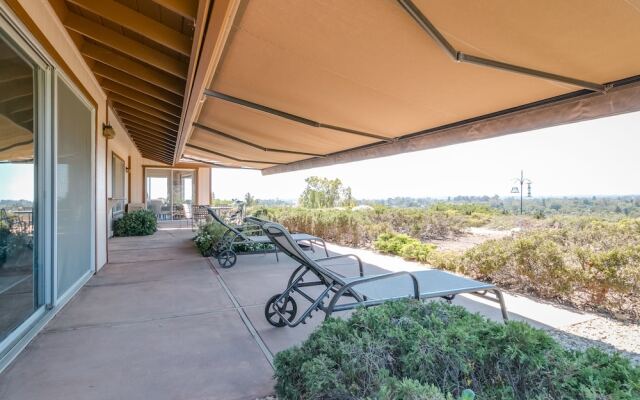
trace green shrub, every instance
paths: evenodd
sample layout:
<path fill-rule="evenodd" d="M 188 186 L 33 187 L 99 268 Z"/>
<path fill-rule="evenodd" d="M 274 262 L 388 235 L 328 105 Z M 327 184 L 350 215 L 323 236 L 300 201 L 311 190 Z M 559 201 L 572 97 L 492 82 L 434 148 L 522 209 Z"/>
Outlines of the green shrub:
<path fill-rule="evenodd" d="M 434 245 L 420 242 L 420 241 L 404 234 L 390 233 L 382 233 L 374 243 L 374 247 L 381 252 L 397 255 L 410 260 L 416 260 L 422 262 L 427 262 L 430 253 L 437 247 Z"/>
<path fill-rule="evenodd" d="M 416 380 L 406 378 L 400 379 L 393 377 L 388 379 L 385 383 L 381 385 L 379 392 L 375 398 L 378 400 L 452 400 L 452 397 L 448 395 L 446 397 L 436 386 L 430 385 L 424 385 Z M 472 396 L 469 400 L 473 400 Z"/>
<path fill-rule="evenodd" d="M 10 229 L 4 222 L 0 221 L 0 265 L 4 264 L 9 255 L 9 251 L 8 250 L 11 233 Z"/>
<path fill-rule="evenodd" d="M 221 240 L 227 229 L 219 223 L 215 221 L 209 222 L 199 226 L 197 235 L 194 239 L 196 246 L 204 257 L 208 257 L 216 254 Z"/>
<path fill-rule="evenodd" d="M 151 235 L 157 231 L 157 223 L 156 218 L 153 212 L 149 210 L 139 210 L 124 214 L 123 218 L 118 219 L 113 222 L 114 236 L 140 236 Z"/>
<path fill-rule="evenodd" d="M 349 320 L 329 318 L 300 346 L 278 353 L 275 358 L 276 391 L 280 399 L 428 399 L 473 398 L 472 389 L 479 399 L 527 399 L 640 399 L 640 368 L 632 366 L 628 360 L 616 355 L 608 355 L 593 348 L 583 353 L 565 350 L 544 332 L 521 322 L 496 323 L 458 307 L 439 302 L 420 302 L 408 300 L 356 311 Z"/>
<path fill-rule="evenodd" d="M 388 232 L 398 232 L 420 240 L 449 238 L 461 235 L 466 227 L 481 226 L 489 222 L 496 213 L 488 211 L 484 207 L 471 205 L 465 206 L 446 206 L 441 204 L 430 208 L 395 208 L 376 206 L 372 212 L 353 211 L 348 209 L 310 209 L 295 207 L 258 207 L 248 210 L 250 214 L 278 222 L 291 231 L 304 232 L 312 234 L 338 244 L 352 246 L 371 246 L 379 235 Z"/>
<path fill-rule="evenodd" d="M 553 222 L 554 228 L 533 229 L 511 237 L 487 241 L 468 250 L 464 254 L 450 257 L 444 262 L 436 251 L 429 256 L 428 262 L 435 267 L 462 272 L 477 279 L 490 281 L 502 287 L 534 294 L 540 297 L 558 300 L 576 307 L 612 314 L 617 318 L 640 321 L 640 220 L 625 219 L 617 221 L 596 220 L 592 218 L 581 217 L 570 219 L 557 219 Z"/>

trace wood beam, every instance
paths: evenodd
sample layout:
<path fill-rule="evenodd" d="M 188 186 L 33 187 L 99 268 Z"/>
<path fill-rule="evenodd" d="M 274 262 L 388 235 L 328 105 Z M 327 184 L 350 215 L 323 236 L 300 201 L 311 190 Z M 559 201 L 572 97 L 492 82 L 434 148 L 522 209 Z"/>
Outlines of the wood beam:
<path fill-rule="evenodd" d="M 130 132 L 130 136 L 132 137 L 134 141 L 145 144 L 155 151 L 163 153 L 167 155 L 174 152 L 172 146 L 160 145 L 152 139 L 148 139 L 141 134 L 137 134 L 136 132 Z"/>
<path fill-rule="evenodd" d="M 160 150 L 155 148 L 150 145 L 143 142 L 135 138 L 133 138 L 134 141 L 137 147 L 144 153 L 144 152 L 160 156 L 164 158 L 166 158 L 168 155 L 167 151 Z"/>
<path fill-rule="evenodd" d="M 146 140 L 142 137 L 138 135 L 132 134 L 131 137 L 133 141 L 140 145 L 145 147 L 146 150 L 159 154 L 168 155 L 172 153 L 172 149 L 158 146 L 157 144 L 150 141 Z"/>
<path fill-rule="evenodd" d="M 111 67 L 100 62 L 96 62 L 92 67 L 92 71 L 98 76 L 105 78 L 140 92 L 146 94 L 170 104 L 178 107 L 182 107 L 182 96 L 174 94 L 138 78 L 132 76 L 117 69 Z"/>
<path fill-rule="evenodd" d="M 118 110 L 118 115 L 127 120 L 137 123 L 142 126 L 147 126 L 156 130 L 162 132 L 172 133 L 173 135 L 177 135 L 177 130 L 169 127 L 165 125 L 162 125 L 147 121 L 141 118 L 134 114 L 128 114 L 122 110 Z"/>
<path fill-rule="evenodd" d="M 155 42 L 186 56 L 190 55 L 191 42 L 190 38 L 147 16 L 121 4 L 114 1 L 76 0 L 69 0 L 70 2 L 103 18 L 107 19 L 143 36 Z"/>
<path fill-rule="evenodd" d="M 151 0 L 155 3 L 187 19 L 194 21 L 196 16 L 197 10 L 197 0 Z"/>
<path fill-rule="evenodd" d="M 147 121 L 159 124 L 165 124 L 169 125 L 173 127 L 177 130 L 178 124 L 171 121 L 167 121 L 167 120 L 150 115 L 142 111 L 117 102 L 113 103 L 114 108 L 116 108 L 127 114 L 134 115 L 138 116 L 138 117 Z"/>
<path fill-rule="evenodd" d="M 143 157 L 151 160 L 156 161 L 160 163 L 168 165 L 172 165 L 171 163 L 157 156 L 154 156 L 146 155 L 141 152 L 141 153 L 143 156 Z"/>
<path fill-rule="evenodd" d="M 172 57 L 112 30 L 77 14 L 69 13 L 64 21 L 64 25 L 69 29 L 94 40 L 106 46 L 135 58 L 149 65 L 154 66 L 182 79 L 186 77 L 187 69 L 187 65 L 175 57 Z"/>
<path fill-rule="evenodd" d="M 159 132 L 149 129 L 148 127 L 139 125 L 134 122 L 123 120 L 123 124 L 126 125 L 127 129 L 134 129 L 149 136 L 153 137 L 166 142 L 174 146 L 176 142 L 175 137 Z"/>
<path fill-rule="evenodd" d="M 124 72 L 135 76 L 149 83 L 162 88 L 171 92 L 183 96 L 185 88 L 185 82 L 178 78 L 163 71 L 131 59 L 107 48 L 90 43 L 85 43 L 80 50 L 84 56 L 107 65 Z"/>
<path fill-rule="evenodd" d="M 116 93 L 120 95 L 144 104 L 148 106 L 176 117 L 180 117 L 180 108 L 167 104 L 164 102 L 157 100 L 152 97 L 129 88 L 125 86 L 107 79 L 102 79 L 101 82 L 102 87 L 107 91 Z"/>
<path fill-rule="evenodd" d="M 133 130 L 129 132 L 131 136 L 135 141 L 139 141 L 145 143 L 155 149 L 157 148 L 160 151 L 166 151 L 168 155 L 170 151 L 171 155 L 173 152 L 173 146 L 162 144 L 159 145 L 155 140 L 147 137 L 142 134 Z"/>
<path fill-rule="evenodd" d="M 174 143 L 176 138 L 173 134 L 157 130 L 147 125 L 142 125 L 133 121 L 126 119 L 126 116 L 121 116 L 121 118 L 126 125 L 133 127 L 141 131 L 150 133 L 155 135 L 159 137 L 168 139 Z"/>
<path fill-rule="evenodd" d="M 156 117 L 171 123 L 175 124 L 179 124 L 180 119 L 178 118 L 136 101 L 120 95 L 116 93 L 110 92 L 109 98 L 112 103 L 117 103 L 128 106 L 139 111 Z"/>
<path fill-rule="evenodd" d="M 158 138 L 154 136 L 150 135 L 135 128 L 128 124 L 127 129 L 131 135 L 134 135 L 145 139 L 151 144 L 163 146 L 171 148 L 175 147 L 175 142 L 171 143 L 170 141 L 163 139 Z"/>

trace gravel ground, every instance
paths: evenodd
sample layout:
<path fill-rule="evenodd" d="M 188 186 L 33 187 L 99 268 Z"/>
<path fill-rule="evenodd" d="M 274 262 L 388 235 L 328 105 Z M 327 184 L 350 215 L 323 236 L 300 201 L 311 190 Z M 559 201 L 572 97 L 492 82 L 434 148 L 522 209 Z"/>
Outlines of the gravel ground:
<path fill-rule="evenodd" d="M 561 330 L 549 330 L 550 334 L 566 347 L 577 350 L 583 350 L 589 347 L 596 347 L 608 353 L 619 352 L 624 356 L 631 359 L 636 365 L 640 365 L 640 325 L 627 323 L 622 322 L 602 317 L 595 317 L 594 319 L 572 325 Z"/>

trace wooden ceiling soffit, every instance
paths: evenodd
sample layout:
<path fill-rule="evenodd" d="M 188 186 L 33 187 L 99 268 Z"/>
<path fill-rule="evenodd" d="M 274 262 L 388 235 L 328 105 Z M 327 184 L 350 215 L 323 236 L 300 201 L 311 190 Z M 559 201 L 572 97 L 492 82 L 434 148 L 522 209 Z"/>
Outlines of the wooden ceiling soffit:
<path fill-rule="evenodd" d="M 188 37 L 145 15 L 114 1 L 78 0 L 68 0 L 68 1 L 106 19 L 116 23 L 147 38 L 152 41 L 186 56 L 189 56 L 191 47 L 191 38 Z"/>
<path fill-rule="evenodd" d="M 107 91 L 112 92 L 144 104 L 148 106 L 176 117 L 180 118 L 180 108 L 158 100 L 150 96 L 137 91 L 113 81 L 104 78 L 101 82 L 102 87 Z"/>
<path fill-rule="evenodd" d="M 177 135 L 177 130 L 166 125 L 162 125 L 147 121 L 138 117 L 137 115 L 133 114 L 128 114 L 122 110 L 118 110 L 118 113 L 122 118 L 127 119 L 138 124 L 142 126 L 146 126 L 159 132 L 167 133 L 171 133 L 173 135 Z"/>
<path fill-rule="evenodd" d="M 151 115 L 166 121 L 175 124 L 179 124 L 179 118 L 142 103 L 124 96 L 120 95 L 116 93 L 110 92 L 109 99 L 113 102 L 128 106 L 141 112 L 146 114 Z"/>
<path fill-rule="evenodd" d="M 102 63 L 110 65 L 113 68 L 135 76 L 140 79 L 178 95 L 183 96 L 185 85 L 185 81 L 152 67 L 129 58 L 109 49 L 90 43 L 85 43 L 80 50 L 82 54 L 86 57 Z"/>
<path fill-rule="evenodd" d="M 169 121 L 165 119 L 156 117 L 138 109 L 129 106 L 118 102 L 113 102 L 114 107 L 120 110 L 125 113 L 136 116 L 146 121 L 158 124 L 164 124 L 177 130 L 178 124 L 173 121 Z"/>
<path fill-rule="evenodd" d="M 149 148 L 148 146 L 142 143 L 136 141 L 136 145 L 143 155 L 143 156 L 147 157 L 149 153 L 150 154 L 160 157 L 166 162 L 169 162 L 170 158 L 168 158 L 167 151 L 161 152 L 159 152 Z"/>
<path fill-rule="evenodd" d="M 128 130 L 132 130 L 140 134 L 144 135 L 148 138 L 153 140 L 156 145 L 168 146 L 173 149 L 175 146 L 175 139 L 170 138 L 162 135 L 155 132 L 144 129 L 144 128 L 125 120 L 123 122 L 125 126 L 126 126 Z"/>
<path fill-rule="evenodd" d="M 173 154 L 173 146 L 167 145 L 159 145 L 157 141 L 149 138 L 142 133 L 138 133 L 135 129 L 130 131 L 131 136 L 136 142 L 140 142 L 148 145 L 152 148 L 164 152 Z"/>
<path fill-rule="evenodd" d="M 152 84 L 104 64 L 97 62 L 92 66 L 93 73 L 99 76 L 110 80 L 163 101 L 167 103 L 178 107 L 182 106 L 182 96 L 169 92 Z"/>
<path fill-rule="evenodd" d="M 198 0 L 151 0 L 155 3 L 187 19 L 194 21 L 196 17 Z"/>
<path fill-rule="evenodd" d="M 137 59 L 149 65 L 154 66 L 183 80 L 186 76 L 187 70 L 187 65 L 176 57 L 172 57 L 106 27 L 74 13 L 69 13 L 64 20 L 64 25 L 69 29 L 113 49 Z"/>
<path fill-rule="evenodd" d="M 148 127 L 149 126 L 142 125 L 127 119 L 125 115 L 122 118 L 124 123 L 129 127 L 136 129 L 141 132 L 146 133 L 153 136 L 166 141 L 175 145 L 175 135 L 168 133 L 160 132 Z"/>
<path fill-rule="evenodd" d="M 138 135 L 132 134 L 131 137 L 135 143 L 145 147 L 150 152 L 154 152 L 157 154 L 161 154 L 166 156 L 172 154 L 173 154 L 173 149 L 166 147 L 160 147 Z"/>
<path fill-rule="evenodd" d="M 172 154 L 174 150 L 164 147 L 160 147 L 155 144 L 151 143 L 140 136 L 136 136 L 135 133 L 132 137 L 133 141 L 138 145 L 139 145 L 149 152 L 157 154 L 166 156 Z"/>

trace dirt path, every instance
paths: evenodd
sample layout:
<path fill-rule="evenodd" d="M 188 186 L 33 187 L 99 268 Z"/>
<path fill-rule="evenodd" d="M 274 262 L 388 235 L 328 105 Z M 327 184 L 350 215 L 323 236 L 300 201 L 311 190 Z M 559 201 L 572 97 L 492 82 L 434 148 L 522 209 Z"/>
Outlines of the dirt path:
<path fill-rule="evenodd" d="M 441 240 L 432 240 L 428 242 L 437 245 L 439 250 L 444 251 L 462 252 L 471 248 L 488 240 L 495 239 L 499 239 L 513 234 L 515 230 L 500 230 L 484 228 L 475 228 L 467 228 L 464 235 L 453 239 Z"/>

